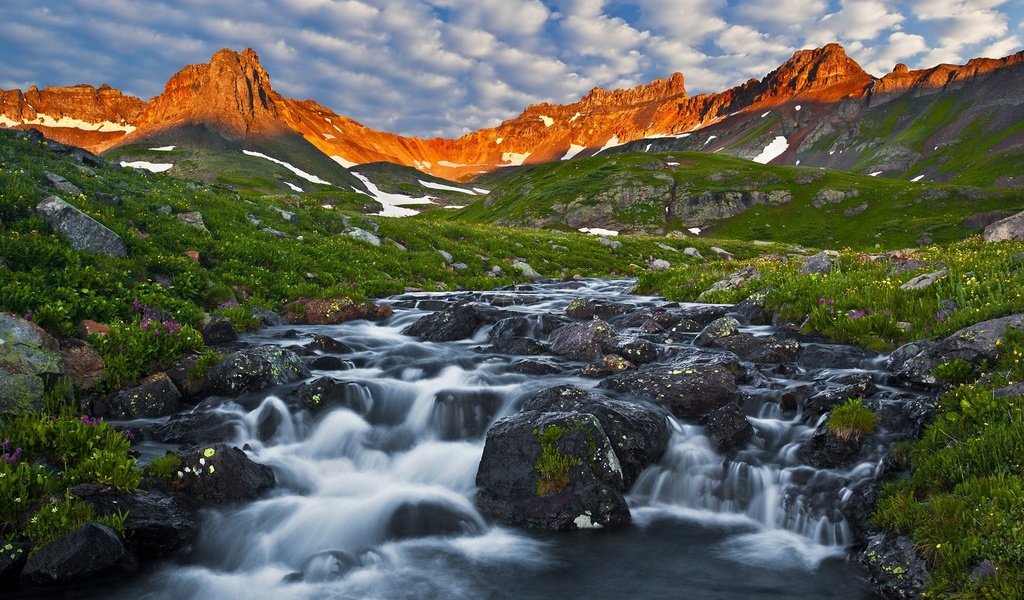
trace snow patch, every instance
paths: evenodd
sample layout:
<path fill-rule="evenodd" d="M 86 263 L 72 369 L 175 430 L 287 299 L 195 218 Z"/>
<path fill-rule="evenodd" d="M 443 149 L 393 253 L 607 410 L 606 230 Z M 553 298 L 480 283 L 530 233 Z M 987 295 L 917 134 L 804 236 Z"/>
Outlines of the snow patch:
<path fill-rule="evenodd" d="M 243 154 L 268 160 L 284 167 L 298 176 L 314 184 L 327 185 L 331 185 L 329 182 L 302 170 L 286 162 L 258 152 L 243 150 Z"/>
<path fill-rule="evenodd" d="M 703 146 L 705 146 L 718 137 L 717 135 L 710 135 L 704 143 Z"/>
<path fill-rule="evenodd" d="M 568 160 L 574 157 L 584 150 L 585 146 L 575 144 L 571 144 L 569 149 L 561 159 L 562 160 Z"/>
<path fill-rule="evenodd" d="M 796 111 L 800 111 L 802 108 L 802 106 L 800 105 L 796 105 L 795 110 Z"/>
<path fill-rule="evenodd" d="M 435 204 L 429 197 L 416 198 L 404 195 L 385 192 L 380 189 L 364 175 L 354 171 L 351 173 L 364 184 L 369 193 L 353 189 L 359 193 L 369 196 L 382 204 L 382 210 L 376 215 L 392 217 L 403 217 L 416 215 L 419 211 L 403 207 L 402 205 L 429 204 Z"/>
<path fill-rule="evenodd" d="M 422 171 L 426 171 L 432 168 L 432 163 L 428 161 L 423 161 L 415 160 L 414 163 L 415 168 Z"/>
<path fill-rule="evenodd" d="M 154 163 L 146 161 L 124 161 L 120 162 L 120 166 L 150 171 L 156 173 L 166 172 L 175 166 L 171 163 Z"/>
<path fill-rule="evenodd" d="M 781 155 L 788 149 L 788 140 L 783 136 L 777 136 L 762 150 L 760 154 L 753 159 L 753 161 L 762 164 L 766 164 Z"/>
<path fill-rule="evenodd" d="M 475 196 L 476 192 L 466 189 L 447 185 L 423 180 L 418 180 L 419 184 L 426 188 L 441 190 L 452 191 Z"/>
<path fill-rule="evenodd" d="M 330 158 L 342 166 L 347 169 L 351 168 L 360 164 L 348 160 L 340 156 L 336 155 L 331 155 Z"/>
<path fill-rule="evenodd" d="M 479 194 L 486 195 L 490 193 L 490 190 L 488 190 L 481 188 L 473 188 L 473 190 L 477 192 Z"/>
<path fill-rule="evenodd" d="M 64 116 L 57 119 L 43 113 L 37 113 L 37 118 L 33 120 L 24 121 L 24 124 L 30 124 L 56 128 L 74 128 L 78 129 L 102 132 L 115 132 L 119 131 L 127 133 L 135 132 L 135 126 L 124 124 L 118 124 L 108 121 L 104 121 L 97 123 L 93 123 Z"/>
<path fill-rule="evenodd" d="M 500 145 L 504 140 L 504 138 L 503 137 L 499 137 L 495 139 L 495 141 L 496 145 Z"/>
<path fill-rule="evenodd" d="M 617 135 L 613 135 L 596 153 L 595 151 L 595 156 L 600 153 L 607 149 L 623 145 L 623 142 L 620 142 Z"/>
<path fill-rule="evenodd" d="M 921 174 L 923 175 L 919 175 L 911 179 L 911 182 L 918 182 L 922 180 L 925 176 L 925 175 Z"/>
<path fill-rule="evenodd" d="M 678 162 L 668 162 L 667 161 L 666 166 L 673 167 L 679 166 L 681 164 Z"/>
<path fill-rule="evenodd" d="M 459 163 L 455 163 L 443 160 L 437 162 L 438 166 L 446 167 L 451 168 L 456 168 L 465 167 L 469 165 Z"/>
<path fill-rule="evenodd" d="M 699 235 L 702 231 L 701 228 L 697 227 L 693 227 L 688 229 L 689 232 L 695 235 Z"/>
<path fill-rule="evenodd" d="M 21 122 L 17 122 L 2 114 L 0 114 L 0 125 L 7 127 L 14 127 L 23 123 Z"/>
<path fill-rule="evenodd" d="M 177 147 L 173 145 L 169 145 L 171 146 L 164 146 L 160 147 L 150 148 L 147 150 L 154 151 L 159 151 L 163 152 L 172 151 Z"/>
<path fill-rule="evenodd" d="M 877 171 L 869 174 L 869 176 L 873 177 L 877 177 L 879 175 L 883 173 L 883 171 Z"/>
<path fill-rule="evenodd" d="M 644 152 L 649 152 L 653 144 L 650 144 L 649 142 L 645 148 Z"/>
<path fill-rule="evenodd" d="M 285 181 L 285 185 L 289 187 L 292 190 L 296 192 L 302 193 L 304 190 L 298 186 L 289 182 Z"/>
<path fill-rule="evenodd" d="M 522 165 L 525 160 L 530 156 L 531 152 L 524 153 L 506 152 L 502 154 L 502 162 L 506 164 L 500 166 L 517 166 Z"/>
<path fill-rule="evenodd" d="M 796 166 L 799 166 L 801 162 L 800 160 L 797 160 L 795 163 Z"/>
<path fill-rule="evenodd" d="M 448 205 L 443 208 L 447 209 L 456 210 L 460 209 L 465 208 L 465 205 Z"/>
<path fill-rule="evenodd" d="M 762 114 L 761 113 L 761 118 L 764 118 L 768 116 L 769 115 L 771 111 L 769 111 L 771 110 L 767 111 Z"/>
<path fill-rule="evenodd" d="M 335 136 L 331 134 L 323 134 L 323 138 L 327 140 L 330 140 L 335 139 Z"/>
<path fill-rule="evenodd" d="M 610 236 L 615 236 L 619 235 L 619 231 L 600 228 L 588 228 L 584 227 L 578 229 L 579 232 L 586 233 L 593 235 Z"/>
<path fill-rule="evenodd" d="M 570 123 L 574 122 L 576 120 L 583 115 L 579 112 L 576 112 L 569 120 Z"/>
<path fill-rule="evenodd" d="M 542 115 L 538 117 L 544 124 L 546 127 L 550 127 L 554 124 L 555 120 L 552 118 L 546 115 Z"/>

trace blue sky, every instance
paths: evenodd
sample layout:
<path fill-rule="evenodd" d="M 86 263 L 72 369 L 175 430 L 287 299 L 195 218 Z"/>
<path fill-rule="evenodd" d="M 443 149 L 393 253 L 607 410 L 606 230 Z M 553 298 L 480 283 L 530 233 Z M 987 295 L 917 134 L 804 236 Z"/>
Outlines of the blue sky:
<path fill-rule="evenodd" d="M 276 88 L 287 97 L 310 98 L 370 126 L 409 135 L 454 136 L 513 117 L 532 102 L 572 102 L 594 87 L 629 87 L 682 71 L 690 94 L 720 90 L 768 73 L 797 50 L 837 41 L 869 72 L 881 76 L 899 61 L 918 69 L 946 62 L 959 64 L 975 56 L 1001 57 L 1024 49 L 1024 2 L 1016 0 L 231 0 L 3 0 L 0 10 L 0 89 L 103 82 L 146 99 L 160 93 L 167 78 L 187 63 L 206 62 L 218 48 L 256 49 Z"/>

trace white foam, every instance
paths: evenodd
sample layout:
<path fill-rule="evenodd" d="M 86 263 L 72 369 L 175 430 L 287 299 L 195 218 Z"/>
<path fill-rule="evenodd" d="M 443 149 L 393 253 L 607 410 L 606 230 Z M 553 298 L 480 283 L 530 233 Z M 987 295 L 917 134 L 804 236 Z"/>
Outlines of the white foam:
<path fill-rule="evenodd" d="M 787 139 L 783 136 L 777 136 L 762 150 L 760 154 L 753 159 L 753 161 L 762 164 L 766 164 L 784 153 L 789 148 Z"/>
<path fill-rule="evenodd" d="M 441 190 L 452 191 L 475 196 L 476 192 L 466 189 L 447 185 L 423 180 L 418 180 L 419 184 L 427 188 Z"/>
<path fill-rule="evenodd" d="M 358 178 L 366 187 L 369 193 L 356 190 L 355 191 L 371 197 L 382 205 L 382 210 L 376 215 L 392 217 L 403 217 L 417 215 L 419 211 L 402 207 L 407 205 L 435 204 L 429 197 L 416 198 L 404 195 L 385 192 L 381 190 L 363 174 L 353 171 L 352 175 Z"/>
<path fill-rule="evenodd" d="M 575 144 L 571 144 L 564 156 L 562 156 L 561 160 L 568 160 L 574 157 L 584 150 L 585 146 Z"/>
<path fill-rule="evenodd" d="M 284 167 L 298 176 L 314 184 L 327 185 L 331 185 L 329 182 L 306 172 L 286 162 L 258 152 L 243 150 L 243 154 L 268 160 Z"/>
<path fill-rule="evenodd" d="M 168 146 L 164 146 L 160 147 L 150 148 L 147 150 L 154 151 L 159 151 L 164 152 L 171 151 L 175 150 L 176 146 L 172 145 Z"/>
<path fill-rule="evenodd" d="M 175 166 L 171 163 L 154 163 L 146 161 L 124 161 L 120 162 L 120 166 L 150 171 L 156 173 L 166 172 Z"/>
<path fill-rule="evenodd" d="M 586 233 L 593 235 L 610 236 L 615 236 L 619 235 L 619 231 L 600 228 L 588 228 L 584 227 L 578 229 L 579 232 Z"/>
<path fill-rule="evenodd" d="M 296 192 L 302 193 L 304 190 L 296 185 L 289 182 L 285 181 L 285 185 L 289 187 L 291 189 Z"/>

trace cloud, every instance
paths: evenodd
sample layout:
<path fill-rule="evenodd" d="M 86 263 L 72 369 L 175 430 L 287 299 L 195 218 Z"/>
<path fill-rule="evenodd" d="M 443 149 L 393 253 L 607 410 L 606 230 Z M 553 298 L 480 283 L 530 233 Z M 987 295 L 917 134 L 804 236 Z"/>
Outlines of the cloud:
<path fill-rule="evenodd" d="M 1022 39 L 1016 35 L 1012 35 L 995 42 L 987 46 L 980 52 L 980 56 L 991 58 L 1001 58 L 1020 51 L 1022 46 Z"/>
<path fill-rule="evenodd" d="M 865 53 L 865 62 L 862 62 L 862 66 L 867 72 L 877 75 L 882 75 L 889 72 L 898 62 L 910 62 L 910 59 L 929 50 L 928 44 L 924 37 L 920 35 L 898 31 L 893 33 L 888 37 L 887 44 L 883 46 L 879 46 L 876 52 L 869 51 Z"/>

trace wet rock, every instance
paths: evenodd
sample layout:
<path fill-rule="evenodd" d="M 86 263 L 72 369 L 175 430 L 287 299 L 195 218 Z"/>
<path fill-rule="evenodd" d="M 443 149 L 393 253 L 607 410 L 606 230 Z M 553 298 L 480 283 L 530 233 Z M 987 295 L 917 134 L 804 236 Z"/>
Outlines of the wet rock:
<path fill-rule="evenodd" d="M 311 373 L 294 352 L 277 346 L 266 345 L 242 350 L 230 355 L 211 368 L 204 381 L 204 390 L 211 395 L 237 396 L 245 392 L 258 390 L 308 377 Z"/>
<path fill-rule="evenodd" d="M 183 457 L 178 480 L 184 492 L 194 497 L 203 504 L 226 504 L 254 499 L 275 485 L 275 477 L 270 467 L 254 462 L 240 449 L 222 444 L 213 444 L 206 446 L 198 446 Z"/>
<path fill-rule="evenodd" d="M 36 208 L 39 215 L 76 250 L 104 254 L 117 258 L 127 257 L 127 249 L 121 237 L 100 223 L 58 197 L 50 196 L 42 201 Z"/>
<path fill-rule="evenodd" d="M 519 337 L 511 338 L 507 337 L 495 339 L 493 344 L 487 349 L 489 352 L 514 355 L 543 355 L 548 353 L 550 349 L 548 345 L 531 338 Z"/>
<path fill-rule="evenodd" d="M 429 536 L 451 536 L 483 533 L 484 525 L 469 506 L 462 506 L 446 501 L 425 499 L 427 500 L 410 500 L 399 505 L 388 520 L 385 530 L 385 537 L 390 540 L 412 539 Z"/>
<path fill-rule="evenodd" d="M 170 415 L 180 410 L 181 394 L 166 373 L 157 373 L 146 378 L 137 386 L 119 391 L 105 399 L 95 399 L 92 403 L 92 415 L 114 419 L 127 419 L 150 418 Z"/>
<path fill-rule="evenodd" d="M 628 524 L 632 518 L 622 493 L 622 472 L 615 453 L 599 421 L 592 414 L 546 413 L 527 411 L 498 420 L 489 429 L 476 478 L 478 507 L 484 515 L 506 525 L 549 530 L 583 529 Z"/>
<path fill-rule="evenodd" d="M 19 576 L 24 567 L 32 547 L 30 543 L 11 540 L 0 537 L 0 586 L 10 586 L 12 589 L 16 584 Z"/>
<path fill-rule="evenodd" d="M 856 398 L 866 398 L 875 392 L 877 388 L 868 374 L 859 377 L 854 382 L 836 387 L 827 388 L 811 395 L 804 403 L 804 411 L 805 417 L 815 418 L 829 411 L 848 400 Z"/>
<path fill-rule="evenodd" d="M 665 413 L 639 403 L 613 399 L 606 396 L 569 385 L 560 385 L 534 393 L 522 401 L 522 410 L 546 413 L 587 413 L 597 418 L 614 450 L 622 470 L 623 490 L 628 490 L 642 471 L 659 460 L 666 450 L 670 433 Z"/>
<path fill-rule="evenodd" d="M 92 506 L 97 516 L 108 516 L 124 510 L 129 514 L 125 522 L 125 539 L 130 550 L 140 557 L 153 558 L 168 556 L 192 542 L 199 530 L 200 518 L 197 510 L 183 495 L 155 490 L 127 493 L 108 486 L 96 484 L 84 484 L 73 487 L 72 493 Z"/>
<path fill-rule="evenodd" d="M 755 363 L 772 364 L 788 363 L 796 360 L 800 346 L 796 340 L 790 339 L 784 339 L 774 336 L 756 336 L 746 333 L 739 334 L 722 339 L 711 345 L 731 351 L 742 359 Z"/>
<path fill-rule="evenodd" d="M 741 302 L 732 307 L 729 314 L 741 322 L 754 325 L 766 325 L 771 323 L 771 318 L 766 307 L 766 303 L 768 292 L 767 290 L 762 290 L 750 296 Z"/>
<path fill-rule="evenodd" d="M 493 324 L 506 317 L 506 313 L 489 305 L 473 302 L 468 302 L 433 313 L 422 318 L 402 331 L 402 334 L 420 338 L 425 341 L 451 341 L 471 338 L 479 328 L 485 325 Z"/>
<path fill-rule="evenodd" d="M 342 381 L 329 377 L 321 377 L 311 382 L 303 384 L 295 389 L 295 395 L 301 404 L 312 412 L 317 413 L 339 407 L 345 407 L 361 415 L 369 414 L 373 406 L 373 400 L 367 389 L 359 383 Z"/>
<path fill-rule="evenodd" d="M 601 344 L 604 339 L 617 335 L 614 328 L 604 321 L 598 320 L 572 323 L 560 328 L 551 334 L 551 352 L 556 355 L 564 356 L 573 360 L 593 360 L 601 356 Z"/>
<path fill-rule="evenodd" d="M 796 412 L 805 402 L 810 396 L 813 391 L 813 386 L 809 385 L 798 385 L 782 391 L 779 396 L 779 400 L 780 408 L 784 414 L 791 414 Z"/>
<path fill-rule="evenodd" d="M 727 337 L 736 335 L 739 331 L 739 323 L 735 318 L 726 316 L 718 319 L 706 326 L 698 335 L 694 341 L 694 345 L 701 346 L 710 346 Z"/>
<path fill-rule="evenodd" d="M 305 348 L 316 351 L 335 354 L 347 354 L 352 352 L 352 349 L 346 344 L 328 336 L 315 334 L 311 342 L 306 344 Z"/>
<path fill-rule="evenodd" d="M 180 213 L 177 215 L 177 219 L 182 225 L 197 229 L 204 232 L 209 232 L 203 220 L 202 214 L 197 211 L 191 211 L 189 212 Z"/>
<path fill-rule="evenodd" d="M 929 287 L 948 275 L 948 271 L 945 269 L 934 272 L 920 275 L 909 280 L 901 285 L 899 289 L 906 290 L 920 290 Z"/>
<path fill-rule="evenodd" d="M 734 373 L 722 365 L 652 364 L 633 371 L 613 376 L 603 381 L 598 386 L 642 397 L 667 408 L 676 416 L 682 418 L 694 418 L 699 417 L 727 403 L 740 401 L 741 397 Z"/>
<path fill-rule="evenodd" d="M 823 425 L 817 428 L 810 439 L 803 443 L 798 451 L 798 456 L 805 462 L 815 467 L 824 469 L 845 468 L 852 466 L 856 461 L 861 449 L 861 440 L 860 436 L 841 437 L 830 431 Z"/>
<path fill-rule="evenodd" d="M 601 341 L 601 349 L 607 354 L 620 356 L 635 365 L 648 363 L 656 361 L 658 357 L 657 347 L 653 343 L 635 336 L 619 335 L 612 337 L 606 338 Z"/>
<path fill-rule="evenodd" d="M 807 259 L 801 270 L 801 275 L 820 274 L 829 274 L 835 267 L 832 257 L 828 253 L 823 251 L 816 254 Z"/>
<path fill-rule="evenodd" d="M 213 315 L 200 325 L 199 330 L 205 343 L 209 346 L 222 345 L 231 343 L 238 339 L 238 335 L 233 325 L 229 319 L 223 316 Z"/>
<path fill-rule="evenodd" d="M 869 539 L 867 547 L 860 555 L 860 562 L 868 569 L 870 578 L 876 591 L 884 597 L 891 600 L 908 600 L 920 597 L 930 579 L 930 575 L 925 560 L 916 553 L 914 541 L 909 538 L 888 533 L 878 533 Z"/>
<path fill-rule="evenodd" d="M 338 357 L 329 355 L 325 356 L 318 356 L 309 362 L 310 369 L 329 371 L 333 371 L 344 370 L 350 366 L 346 361 Z"/>
<path fill-rule="evenodd" d="M 573 319 L 582 320 L 590 320 L 595 318 L 608 319 L 624 314 L 633 308 L 625 304 L 591 300 L 582 298 L 576 298 L 565 308 L 565 315 Z"/>
<path fill-rule="evenodd" d="M 159 442 L 191 446 L 203 443 L 211 443 L 227 441 L 235 438 L 240 428 L 240 424 L 236 423 L 227 413 L 207 412 L 181 413 L 173 416 L 165 423 L 155 426 L 151 431 L 152 438 Z"/>
<path fill-rule="evenodd" d="M 294 583 L 298 582 L 321 583 L 336 580 L 341 578 L 362 565 L 359 559 L 346 552 L 335 550 L 328 550 L 316 554 L 305 563 L 301 571 L 291 573 L 284 578 L 285 582 Z"/>
<path fill-rule="evenodd" d="M 194 404 L 203 398 L 202 389 L 203 385 L 202 374 L 195 371 L 201 357 L 195 354 L 191 354 L 182 358 L 165 372 L 180 393 L 181 401 Z"/>
<path fill-rule="evenodd" d="M 137 566 L 137 561 L 125 547 L 118 535 L 109 528 L 97 523 L 89 522 L 68 534 L 46 544 L 30 555 L 21 574 L 22 584 L 31 587 L 46 587 L 67 586 L 133 572 Z"/>
<path fill-rule="evenodd" d="M 442 440 L 455 440 L 481 437 L 486 431 L 488 426 L 500 411 L 505 399 L 496 392 L 485 390 L 443 390 L 436 393 L 433 400 L 434 404 L 431 419 L 433 429 Z"/>
<path fill-rule="evenodd" d="M 60 350 L 65 373 L 75 386 L 86 391 L 93 389 L 102 379 L 104 371 L 104 361 L 98 351 L 86 342 L 73 338 L 67 338 L 60 341 Z"/>
<path fill-rule="evenodd" d="M 390 305 L 385 304 L 377 306 L 369 304 L 357 302 L 348 297 L 340 296 L 329 298 L 299 298 L 283 306 L 284 316 L 287 323 L 294 324 L 324 325 L 337 324 L 352 320 L 362 319 L 379 320 L 388 318 L 393 314 Z"/>
<path fill-rule="evenodd" d="M 708 413 L 701 418 L 700 422 L 704 427 L 706 432 L 714 442 L 719 451 L 728 452 L 744 445 L 754 436 L 754 430 L 740 406 L 734 402 L 730 402 Z"/>
<path fill-rule="evenodd" d="M 687 305 L 678 309 L 678 316 L 685 321 L 694 321 L 704 326 L 726 315 L 728 308 L 724 306 L 708 305 Z"/>
<path fill-rule="evenodd" d="M 510 370 L 524 374 L 535 375 L 544 375 L 561 373 L 564 368 L 549 360 L 539 359 L 524 359 L 510 364 Z"/>
<path fill-rule="evenodd" d="M 1024 212 L 1021 212 L 992 223 L 985 227 L 983 234 L 984 241 L 992 243 L 996 242 L 1018 240 L 1024 239 Z"/>

